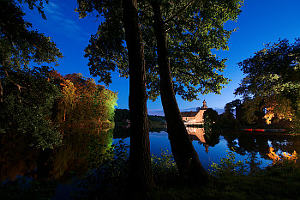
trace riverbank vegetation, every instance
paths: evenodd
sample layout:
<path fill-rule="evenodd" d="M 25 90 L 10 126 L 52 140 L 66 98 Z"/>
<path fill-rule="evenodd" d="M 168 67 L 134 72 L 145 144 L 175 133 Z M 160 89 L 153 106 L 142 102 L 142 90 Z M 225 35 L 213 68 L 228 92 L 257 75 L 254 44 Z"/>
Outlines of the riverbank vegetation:
<path fill-rule="evenodd" d="M 204 169 L 182 120 L 175 96 L 177 94 L 186 100 L 194 100 L 198 98 L 198 94 L 219 93 L 228 80 L 223 74 L 226 60 L 211 54 L 214 49 L 228 50 L 228 40 L 234 29 L 228 31 L 224 26 L 226 22 L 236 20 L 241 12 L 242 0 L 214 1 L 165 1 L 151 0 L 147 1 L 127 0 L 120 1 L 78 0 L 78 10 L 80 17 L 86 17 L 90 12 L 103 19 L 85 51 L 85 55 L 89 60 L 90 73 L 107 85 L 112 82 L 111 72 L 117 72 L 123 77 L 130 78 L 129 110 L 115 110 L 117 94 L 94 82 L 94 80 L 75 73 L 62 75 L 48 66 L 55 65 L 62 54 L 50 38 L 32 28 L 32 24 L 25 22 L 21 4 L 27 4 L 29 9 L 36 9 L 45 20 L 44 6 L 49 1 L 37 0 L 1 1 L 0 22 L 0 145 L 0 195 L 1 199 L 51 199 L 57 192 L 62 184 L 70 183 L 74 190 L 67 197 L 74 199 L 267 199 L 293 199 L 299 195 L 300 172 L 297 163 L 298 153 L 278 155 L 268 144 L 271 140 L 252 137 L 248 146 L 243 146 L 235 142 L 238 136 L 244 142 L 244 135 L 236 135 L 232 132 L 222 135 L 227 139 L 229 147 L 235 147 L 235 151 L 243 154 L 247 151 L 252 153 L 251 163 L 244 163 L 236 160 L 234 154 L 229 152 L 228 157 L 212 165 L 212 170 L 208 172 Z M 242 70 L 246 75 L 236 93 L 244 98 L 226 104 L 224 113 L 220 115 L 212 109 L 207 109 L 204 115 L 204 123 L 206 147 L 216 145 L 219 141 L 220 131 L 251 126 L 260 128 L 271 127 L 286 128 L 294 132 L 299 131 L 299 48 L 299 40 L 292 44 L 286 40 L 270 45 L 239 64 Z M 150 156 L 149 128 L 158 128 L 165 125 L 166 120 L 172 154 L 164 153 L 158 157 Z M 129 127 L 130 149 L 122 144 L 113 144 L 113 128 L 115 123 Z M 147 115 L 147 99 L 155 100 L 160 94 L 166 118 Z M 273 165 L 263 169 L 255 167 L 256 152 L 273 160 Z M 269 154 L 262 154 L 267 149 Z M 122 133 L 117 137 L 125 137 Z"/>
<path fill-rule="evenodd" d="M 256 170 L 249 171 L 249 167 L 253 163 L 236 160 L 235 154 L 231 151 L 226 158 L 221 159 L 220 164 L 213 163 L 210 172 L 210 182 L 201 187 L 185 182 L 179 175 L 172 155 L 167 152 L 162 152 L 161 156 L 157 157 L 152 157 L 152 166 L 156 187 L 146 195 L 147 199 L 159 200 L 168 199 L 173 200 L 212 199 L 232 199 L 236 200 L 251 199 L 293 199 L 299 195 L 299 186 L 300 170 L 295 161 L 287 156 L 281 156 L 281 160 L 273 157 L 273 164 L 264 169 L 256 168 Z M 128 193 L 128 153 L 126 145 L 122 144 L 114 145 L 114 150 L 110 149 L 101 155 L 104 157 L 103 163 L 99 165 L 97 169 L 92 171 L 82 178 L 73 181 L 72 193 L 69 194 L 68 198 L 77 199 L 126 199 L 131 198 Z M 1 185 L 0 190 L 1 197 L 5 199 L 32 199 L 33 196 L 37 199 L 48 199 L 53 196 L 57 186 L 57 182 L 53 181 L 38 181 L 24 178 L 20 178 L 12 183 L 8 182 Z M 27 186 L 23 187 L 26 181 Z M 269 155 L 271 159 L 273 155 Z M 269 153 L 272 154 L 272 149 Z"/>
<path fill-rule="evenodd" d="M 0 104 L 1 109 L 0 113 L 1 117 L 0 129 L 3 137 L 15 135 L 19 137 L 23 137 L 32 148 L 41 149 L 53 149 L 61 144 L 63 136 L 63 130 L 65 126 L 76 126 L 79 128 L 90 126 L 103 129 L 108 128 L 113 126 L 114 107 L 116 104 L 116 93 L 106 89 L 102 86 L 95 84 L 92 79 L 86 79 L 78 74 L 73 74 L 62 76 L 56 72 L 46 67 L 40 68 L 14 70 L 10 68 L 1 70 L 2 75 L 1 82 L 3 89 L 3 100 Z M 21 86 L 17 88 L 16 84 Z"/>
<path fill-rule="evenodd" d="M 291 43 L 287 40 L 280 40 L 275 43 L 266 45 L 265 48 L 257 52 L 251 57 L 239 63 L 239 65 L 246 76 L 242 81 L 239 87 L 235 90 L 235 94 L 242 96 L 242 99 L 237 99 L 226 104 L 224 113 L 216 120 L 220 127 L 234 129 L 246 128 L 275 129 L 285 129 L 293 133 L 300 133 L 300 114 L 300 87 L 299 48 L 299 39 L 296 39 L 294 43 Z"/>

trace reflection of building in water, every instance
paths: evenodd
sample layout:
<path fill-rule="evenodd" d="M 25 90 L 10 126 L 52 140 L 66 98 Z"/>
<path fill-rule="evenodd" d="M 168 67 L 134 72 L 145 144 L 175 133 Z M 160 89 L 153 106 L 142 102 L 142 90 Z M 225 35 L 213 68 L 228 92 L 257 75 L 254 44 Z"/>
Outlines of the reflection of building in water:
<path fill-rule="evenodd" d="M 204 130 L 204 128 L 188 127 L 186 128 L 189 134 L 189 135 L 193 135 L 197 137 L 198 141 L 199 140 L 201 141 L 199 142 L 206 143 L 204 136 L 205 135 Z"/>
<path fill-rule="evenodd" d="M 186 127 L 186 129 L 188 132 L 188 134 L 192 136 L 192 139 L 193 139 L 193 136 L 197 138 L 194 138 L 195 140 L 199 140 L 204 146 L 205 147 L 205 151 L 208 152 L 208 148 L 209 146 L 210 145 L 206 144 L 206 141 L 204 135 L 205 135 L 204 128 L 190 127 Z"/>
<path fill-rule="evenodd" d="M 208 109 L 205 99 L 203 102 L 203 106 L 201 108 L 197 108 L 197 111 L 183 112 L 181 112 L 181 115 L 183 120 L 186 125 L 190 125 L 203 124 L 204 122 L 203 116 L 204 112 Z"/>

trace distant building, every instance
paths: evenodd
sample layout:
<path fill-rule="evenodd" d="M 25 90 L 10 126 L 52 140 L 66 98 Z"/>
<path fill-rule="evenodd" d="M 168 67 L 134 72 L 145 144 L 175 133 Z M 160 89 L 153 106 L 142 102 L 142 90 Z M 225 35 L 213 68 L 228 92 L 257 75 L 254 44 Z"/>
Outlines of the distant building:
<path fill-rule="evenodd" d="M 204 100 L 201 108 L 197 108 L 197 111 L 183 112 L 181 112 L 181 115 L 183 120 L 186 125 L 190 124 L 191 125 L 203 124 L 204 122 L 203 116 L 204 112 L 208 109 L 206 101 Z"/>

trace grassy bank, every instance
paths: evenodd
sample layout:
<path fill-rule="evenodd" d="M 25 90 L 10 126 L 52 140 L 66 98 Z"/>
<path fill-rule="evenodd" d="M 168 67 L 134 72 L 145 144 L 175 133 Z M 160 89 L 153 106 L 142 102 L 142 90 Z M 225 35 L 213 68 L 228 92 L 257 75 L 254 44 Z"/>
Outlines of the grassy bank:
<path fill-rule="evenodd" d="M 184 184 L 179 184 L 171 186 L 167 185 L 162 187 L 160 186 L 157 191 L 154 192 L 155 199 L 185 200 L 208 199 L 236 200 L 259 199 L 263 200 L 270 199 L 276 199 L 280 200 L 285 199 L 299 199 L 300 191 L 299 193 L 300 183 L 300 170 L 298 169 L 278 167 L 274 168 L 274 167 L 262 171 L 259 173 L 254 175 L 240 176 L 230 176 L 220 177 L 213 180 L 207 185 L 201 188 L 191 186 L 187 186 Z"/>
<path fill-rule="evenodd" d="M 183 181 L 178 174 L 173 158 L 168 152 L 162 152 L 161 157 L 152 157 L 152 166 L 156 187 L 147 195 L 147 199 L 160 200 L 191 200 L 204 199 L 241 200 L 254 199 L 263 200 L 268 199 L 272 200 L 291 199 L 299 199 L 300 193 L 300 169 L 295 160 L 281 160 L 264 169 L 258 169 L 250 173 L 248 169 L 248 164 L 235 160 L 234 154 L 229 155 L 226 159 L 222 159 L 220 164 L 213 164 L 213 170 L 209 171 L 211 179 L 208 184 L 200 187 Z M 96 170 L 90 172 L 83 178 L 72 183 L 73 189 L 69 195 L 70 199 L 95 199 L 99 200 L 120 199 L 128 199 L 128 171 L 127 164 L 128 156 L 127 147 L 121 143 L 112 150 L 103 155 L 107 157 L 106 162 Z M 0 199 L 33 199 L 51 199 L 55 193 L 56 187 L 55 182 L 40 182 L 23 178 L 13 182 L 2 183 L 0 190 Z"/>
<path fill-rule="evenodd" d="M 235 160 L 234 154 L 229 155 L 227 158 L 221 160 L 220 164 L 213 164 L 213 170 L 209 171 L 211 179 L 208 184 L 200 187 L 183 181 L 178 174 L 175 164 L 171 155 L 167 152 L 162 152 L 161 156 L 152 158 L 152 165 L 156 187 L 147 195 L 147 199 L 160 200 L 177 200 L 218 199 L 227 200 L 268 199 L 299 199 L 300 191 L 300 168 L 294 161 L 286 160 L 279 161 L 264 169 L 259 169 L 249 172 L 249 165 L 240 161 Z M 86 199 L 128 199 L 128 185 L 126 161 L 122 160 L 114 160 L 110 165 L 114 168 L 106 172 L 108 172 L 103 180 L 103 185 L 98 185 L 97 189 L 86 193 Z M 88 181 L 84 183 L 90 183 Z"/>

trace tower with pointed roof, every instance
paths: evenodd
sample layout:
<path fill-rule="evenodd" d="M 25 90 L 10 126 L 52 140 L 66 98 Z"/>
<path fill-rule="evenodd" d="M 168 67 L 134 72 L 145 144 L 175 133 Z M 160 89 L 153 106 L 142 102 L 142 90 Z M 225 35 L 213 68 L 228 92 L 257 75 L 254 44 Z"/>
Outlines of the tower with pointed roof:
<path fill-rule="evenodd" d="M 206 101 L 204 100 L 201 108 L 199 107 L 195 110 L 197 111 L 181 112 L 181 114 L 182 118 L 185 124 L 195 125 L 198 124 L 203 124 L 204 122 L 203 116 L 204 112 L 208 109 Z"/>
<path fill-rule="evenodd" d="M 208 108 L 207 105 L 206 101 L 204 99 L 202 109 L 207 109 Z"/>

